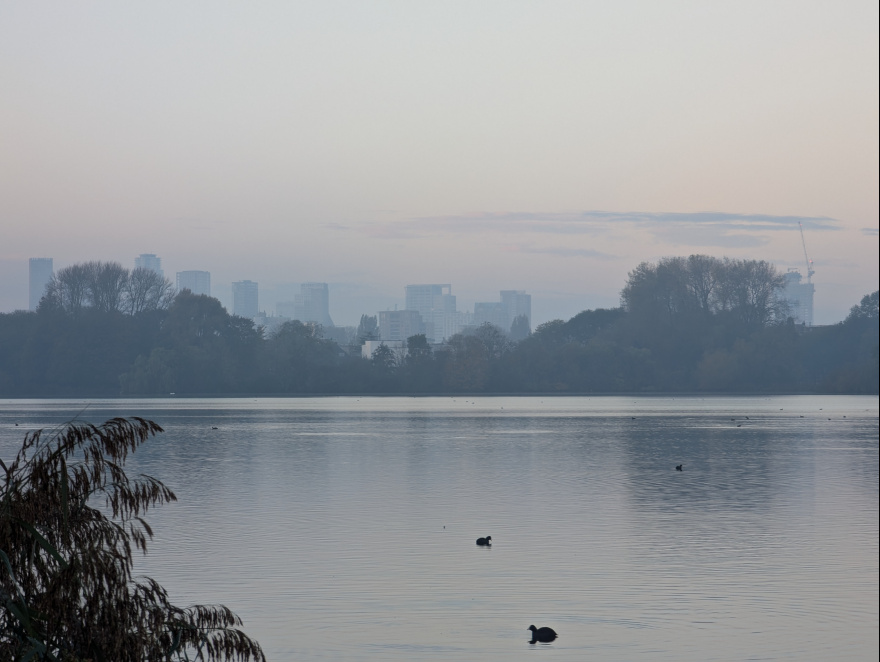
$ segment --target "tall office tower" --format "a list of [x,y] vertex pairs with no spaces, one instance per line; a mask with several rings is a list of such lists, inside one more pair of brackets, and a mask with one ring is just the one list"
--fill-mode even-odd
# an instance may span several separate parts
[[381,341],[403,341],[414,335],[425,333],[423,319],[417,311],[411,310],[404,310],[400,311],[379,311],[379,331]]
[[473,315],[464,311],[456,311],[433,315],[433,339],[440,342],[445,341],[457,334],[462,332],[468,327],[473,325]]
[[509,331],[511,325],[516,318],[523,315],[527,317],[529,324],[529,328],[531,328],[531,295],[527,294],[523,291],[505,290],[500,292],[501,301],[506,311],[508,320],[505,331]]
[[302,322],[313,322],[329,328],[334,326],[329,313],[329,289],[326,283],[301,283],[300,294],[294,297],[294,303],[293,318]]
[[250,319],[256,318],[259,312],[258,297],[258,283],[247,280],[232,283],[233,303],[233,314]]
[[500,292],[500,302],[475,303],[474,312],[474,323],[478,326],[484,323],[490,323],[502,329],[505,333],[509,332],[514,319],[521,315],[525,315],[529,321],[529,327],[531,327],[531,296],[522,291],[505,290]]
[[135,268],[141,268],[150,270],[161,276],[164,276],[161,266],[161,259],[154,254],[142,254],[135,259]]
[[211,296],[210,272],[206,271],[183,271],[176,274],[176,288],[178,292],[186,289],[190,290],[193,294]]
[[811,282],[802,283],[802,275],[797,269],[790,269],[784,276],[785,282],[782,298],[788,303],[790,316],[794,319],[795,323],[809,326],[813,326],[813,302],[815,287]]
[[509,329],[510,323],[508,319],[507,311],[503,303],[499,302],[478,302],[474,304],[474,324],[478,327],[486,323],[494,325],[506,333]]
[[453,334],[446,335],[448,331],[457,327],[459,317],[456,313],[456,297],[451,294],[451,284],[446,284],[405,285],[405,310],[416,310],[421,316],[425,326],[424,332],[429,340],[441,341]]
[[29,258],[29,310],[34,311],[36,310],[42,297],[45,293],[46,287],[50,281],[53,275],[53,258]]
[[424,285],[405,285],[405,310],[417,310],[424,318],[431,311],[448,307],[451,298],[452,311],[455,307],[455,298],[451,293],[451,284],[426,284]]

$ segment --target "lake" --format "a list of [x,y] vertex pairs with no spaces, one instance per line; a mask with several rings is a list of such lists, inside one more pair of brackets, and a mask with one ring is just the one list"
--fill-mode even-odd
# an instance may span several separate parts
[[[244,630],[262,644],[270,660],[825,660],[861,660],[878,658],[878,397],[793,396],[789,397],[528,397],[208,399],[0,401],[0,454],[8,459],[27,429],[57,426],[76,417],[97,423],[117,414],[155,419],[166,431],[141,447],[127,465],[128,472],[153,474],[174,490],[180,500],[148,514],[156,536],[137,570],[162,582],[177,604],[223,603],[245,619]],[[553,627],[560,636],[553,644],[529,644],[531,624]],[[476,547],[475,538],[492,535],[492,547]]]

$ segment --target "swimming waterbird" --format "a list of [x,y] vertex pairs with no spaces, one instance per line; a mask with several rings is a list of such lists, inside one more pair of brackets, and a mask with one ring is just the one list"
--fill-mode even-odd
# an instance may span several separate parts
[[538,628],[534,625],[530,625],[528,629],[532,632],[532,643],[538,642],[547,643],[554,641],[558,635],[551,627],[542,627]]

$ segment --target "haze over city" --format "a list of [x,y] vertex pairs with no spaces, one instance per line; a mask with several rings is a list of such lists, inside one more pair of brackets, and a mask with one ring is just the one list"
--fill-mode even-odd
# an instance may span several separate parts
[[509,2],[468,3],[152,3],[148,5],[19,3],[0,6],[0,313],[28,308],[28,257],[53,257],[55,269],[86,260],[115,260],[130,268],[142,252],[159,255],[166,275],[185,270],[211,271],[212,291],[228,307],[232,281],[260,282],[260,308],[271,312],[304,281],[329,282],[333,322],[356,326],[359,316],[402,305],[407,283],[451,283],[462,311],[514,288],[532,294],[533,325],[591,308],[616,306],[627,274],[642,261],[695,253],[761,260],[806,272],[799,222],[815,269],[815,324],[837,323],[878,282],[878,7],[870,2],[560,3]]

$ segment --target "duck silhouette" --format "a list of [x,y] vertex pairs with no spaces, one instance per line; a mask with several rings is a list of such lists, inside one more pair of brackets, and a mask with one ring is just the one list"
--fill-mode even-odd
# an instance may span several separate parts
[[683,464],[678,464],[680,465],[676,465],[676,467],[675,467],[677,471],[683,471]]
[[483,538],[478,538],[476,541],[476,545],[481,546],[491,546],[491,536],[487,536]]
[[532,639],[531,643],[533,644],[537,642],[548,643],[554,641],[558,635],[551,627],[542,627],[538,628],[534,625],[530,625],[528,629],[532,632]]

